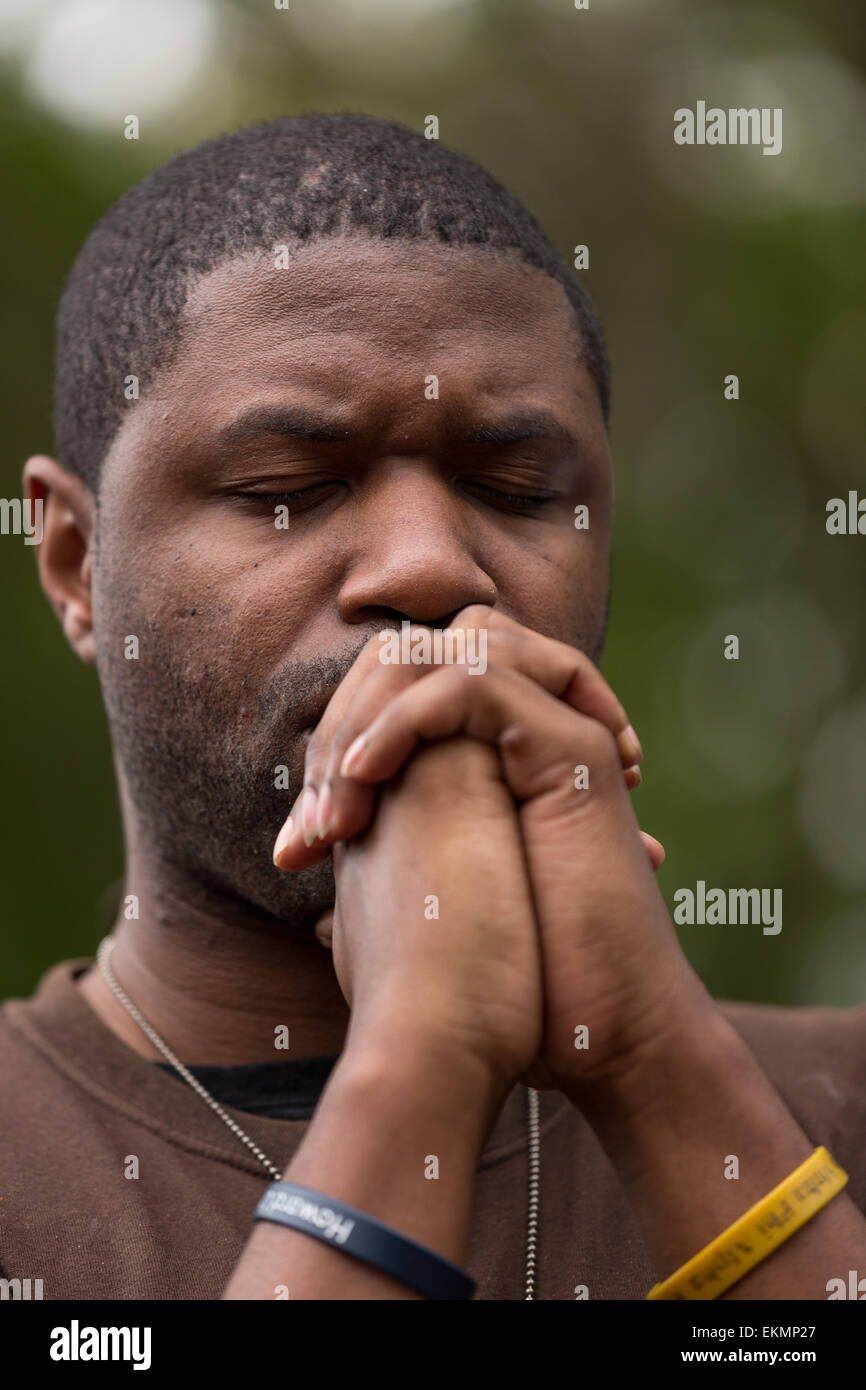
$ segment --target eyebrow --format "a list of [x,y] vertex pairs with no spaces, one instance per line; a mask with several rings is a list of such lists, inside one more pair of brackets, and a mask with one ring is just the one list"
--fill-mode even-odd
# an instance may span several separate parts
[[578,439],[557,416],[546,410],[515,411],[495,423],[481,424],[460,435],[460,443],[472,444],[512,445],[534,439],[550,439],[565,443],[575,451],[580,448]]
[[256,407],[245,413],[218,432],[218,442],[233,446],[252,440],[264,434],[274,434],[290,438],[299,438],[319,442],[348,442],[353,436],[353,431],[335,417],[329,417],[306,408],[294,407]]
[[[217,437],[219,443],[229,446],[236,446],[268,434],[323,443],[349,442],[360,433],[338,417],[302,407],[255,407],[221,429]],[[564,443],[577,453],[580,448],[578,439],[557,416],[546,410],[518,410],[498,420],[479,424],[453,435],[454,442],[465,445],[482,445],[507,446],[538,439],[549,439]]]

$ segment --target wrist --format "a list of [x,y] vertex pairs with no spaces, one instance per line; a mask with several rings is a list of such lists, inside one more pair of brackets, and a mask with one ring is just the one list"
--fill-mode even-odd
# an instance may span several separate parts
[[634,1146],[635,1138],[658,1123],[660,1116],[670,1114],[672,1124],[682,1118],[681,1110],[699,1097],[713,1104],[719,1086],[725,1087],[739,1068],[744,1051],[755,1065],[743,1042],[702,984],[697,991],[689,989],[666,1012],[665,1023],[647,1033],[641,1045],[597,1077],[571,1079],[560,1087],[584,1114],[605,1146],[622,1157],[622,1167],[639,1161]]
[[[568,1092],[596,1133],[638,1218],[660,1278],[664,1278],[729,1227],[808,1158],[816,1145],[802,1130],[741,1036],[708,996],[706,1005],[677,1016],[653,1049],[606,1091]],[[765,1275],[749,1275],[752,1286]]]
[[478,1145],[482,1146],[514,1082],[511,1078],[500,1075],[488,1059],[433,1030],[405,1026],[405,1021],[382,1020],[361,1030],[350,1025],[346,1045],[330,1079],[342,1091],[351,1091],[362,1103],[365,1096],[376,1106],[399,1112],[416,1111],[419,1104],[441,1116],[453,1115],[456,1122],[476,1129]]
[[557,1085],[582,1109],[610,1103],[626,1109],[640,1106],[646,1093],[653,1088],[653,1079],[699,1038],[732,1031],[711,995],[684,960],[674,971],[619,1000],[610,1011],[612,1019],[589,1029],[592,1044],[584,1051],[562,1051],[556,1067]]
[[[472,1218],[475,1182],[494,1096],[483,1067],[414,1033],[361,1031],[356,1027],[332,1071],[307,1132],[283,1175],[285,1179],[355,1208],[460,1266],[465,1260]],[[306,1299],[401,1298],[418,1296],[386,1274],[304,1235],[263,1221],[253,1233],[225,1296],[231,1298],[267,1298],[276,1284],[292,1284],[292,1296]],[[442,1172],[442,1184],[427,1181]],[[435,1159],[436,1173],[428,1171]]]
[[[673,1174],[674,1169],[722,1173],[726,1154],[737,1154],[755,1182],[755,1199],[812,1151],[804,1135],[742,1037],[708,994],[705,1002],[671,1015],[670,1025],[638,1060],[603,1091],[568,1088],[567,1093],[587,1118],[626,1187],[655,1186],[663,1169]],[[723,1183],[724,1188],[745,1192],[750,1183]]]

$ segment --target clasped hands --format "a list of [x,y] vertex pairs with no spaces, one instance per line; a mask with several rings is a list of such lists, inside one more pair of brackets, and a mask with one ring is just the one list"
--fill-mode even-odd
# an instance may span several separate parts
[[[712,1004],[681,949],[653,874],[665,857],[661,844],[638,827],[627,791],[638,784],[641,749],[622,705],[589,657],[484,605],[471,605],[455,616],[450,628],[486,630],[487,668],[480,677],[464,665],[384,664],[379,638],[371,637],[331,699],[307,746],[304,785],[274,846],[274,861],[282,870],[300,871],[333,853],[337,898],[331,926],[337,976],[354,1013],[362,958],[368,955],[363,1017],[392,1020],[395,1040],[413,1032],[410,987],[437,1024],[505,1069],[507,1080],[566,1090],[575,1099],[611,1087],[640,1088],[662,1043]],[[392,903],[395,893],[413,898],[413,917],[441,884],[445,868],[466,879],[450,920],[406,926],[409,902]],[[470,936],[478,939],[478,957],[468,955]],[[354,946],[345,918],[354,916]],[[477,879],[474,901],[467,885]]]

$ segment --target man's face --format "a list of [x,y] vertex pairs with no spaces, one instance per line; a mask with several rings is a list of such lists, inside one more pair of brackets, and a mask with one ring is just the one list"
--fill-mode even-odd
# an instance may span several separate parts
[[[120,770],[143,843],[194,880],[304,927],[334,901],[331,860],[293,877],[272,866],[272,843],[300,788],[306,737],[369,636],[404,619],[441,628],[467,603],[491,603],[518,621],[597,656],[603,638],[612,493],[607,442],[594,382],[577,357],[574,316],[562,289],[547,275],[499,253],[352,237],[316,242],[292,254],[285,270],[262,258],[232,260],[200,280],[189,298],[179,351],[131,409],[105,460],[93,586],[97,659]],[[552,494],[553,500],[523,507],[508,496]],[[576,505],[589,507],[589,529],[574,529]],[[288,530],[275,526],[275,507],[288,505]],[[139,657],[126,659],[129,636],[138,637]]]

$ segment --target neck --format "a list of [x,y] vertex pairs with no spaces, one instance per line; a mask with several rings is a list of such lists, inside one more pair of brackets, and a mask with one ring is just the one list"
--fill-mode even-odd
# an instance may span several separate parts
[[[141,911],[139,920],[118,919],[112,932],[114,945],[109,964],[122,990],[175,1055],[187,1065],[229,1065],[338,1054],[343,1049],[350,1013],[335,976],[332,955],[310,930],[291,926],[238,903],[186,891],[175,882],[146,886],[131,874],[124,893],[136,893]],[[165,1060],[110,989],[96,963],[77,983],[85,998],[103,1022],[129,1047],[150,1060]],[[275,1041],[289,1029],[289,1049],[275,1048]]]

